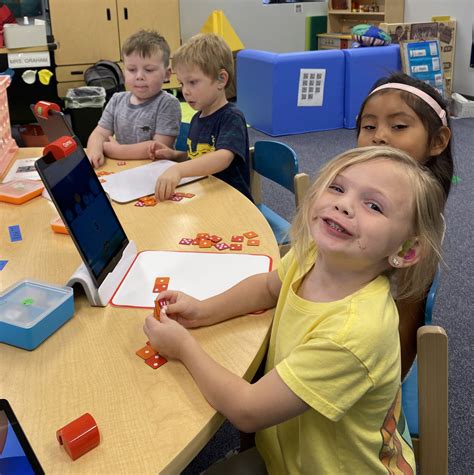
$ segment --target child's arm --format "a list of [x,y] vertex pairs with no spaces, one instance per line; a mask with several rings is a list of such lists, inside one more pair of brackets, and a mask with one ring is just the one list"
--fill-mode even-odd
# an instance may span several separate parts
[[163,159],[177,161],[182,161],[187,159],[187,152],[183,151],[176,150],[164,144],[153,140],[148,150],[148,157],[152,160],[161,160]]
[[175,291],[165,291],[158,294],[157,299],[168,301],[167,308],[167,315],[176,320],[182,325],[187,328],[212,325],[236,316],[244,315],[257,310],[272,308],[276,305],[281,287],[281,282],[276,270],[269,272],[250,276],[224,292],[208,299],[200,301],[181,292]]
[[207,153],[198,158],[179,163],[169,168],[158,178],[155,190],[155,198],[160,201],[168,199],[172,194],[182,178],[196,176],[205,176],[217,173],[227,168],[234,158],[234,153],[229,150],[223,149]]
[[175,321],[167,317],[165,312],[161,312],[160,322],[151,316],[147,317],[144,328],[152,346],[160,349],[160,353],[169,359],[179,359],[190,372],[199,388],[210,404],[227,418],[239,429],[245,432],[253,432],[282,422],[303,413],[309,406],[291,391],[274,369],[254,384],[251,384],[232,373],[213,360],[200,346],[190,333]]
[[150,140],[134,144],[120,144],[114,139],[109,139],[109,141],[104,143],[104,151],[105,155],[111,158],[122,159],[146,159],[150,158],[150,151],[154,144],[162,144],[167,147],[171,147],[175,141],[176,137],[174,136],[170,136],[155,134],[152,140]]
[[100,126],[96,126],[96,127],[90,135],[88,139],[87,146],[87,155],[90,161],[95,168],[97,168],[103,165],[105,160],[104,155],[104,145],[109,139],[112,135],[112,131],[111,131]]

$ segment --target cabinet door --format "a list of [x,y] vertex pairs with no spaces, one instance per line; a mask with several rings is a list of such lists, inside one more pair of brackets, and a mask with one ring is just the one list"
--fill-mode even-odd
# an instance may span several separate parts
[[81,64],[94,63],[100,59],[108,59],[114,61],[120,61],[120,50],[117,23],[116,0],[49,0],[52,32],[59,47],[55,53],[56,64],[61,65]]
[[153,29],[159,32],[167,41],[170,46],[171,54],[180,46],[180,31],[179,0],[117,0],[117,9],[120,41],[121,45],[132,34],[141,29]]

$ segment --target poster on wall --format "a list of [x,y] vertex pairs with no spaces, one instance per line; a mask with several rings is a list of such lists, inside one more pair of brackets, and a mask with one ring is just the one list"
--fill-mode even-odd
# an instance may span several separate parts
[[444,84],[442,66],[440,58],[440,44],[439,40],[417,41],[402,41],[400,44],[400,49],[402,60],[403,71],[410,76],[426,82],[434,88],[442,95],[444,95]]
[[326,69],[300,69],[300,75],[298,93],[298,100],[297,105],[298,107],[317,106],[322,106],[323,102],[325,77]]
[[456,33],[456,21],[445,17],[435,17],[439,19],[430,22],[418,23],[383,23],[378,26],[388,33],[391,37],[393,43],[397,44],[407,40],[417,40],[424,41],[438,39],[440,44],[440,58],[443,74],[444,90],[447,97],[451,96],[454,70],[454,60]]

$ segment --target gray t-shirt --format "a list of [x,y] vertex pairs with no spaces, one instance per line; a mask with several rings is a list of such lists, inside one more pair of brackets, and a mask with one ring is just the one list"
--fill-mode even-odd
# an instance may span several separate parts
[[181,109],[178,99],[165,91],[161,91],[158,95],[144,103],[137,105],[130,104],[131,92],[120,92],[113,95],[107,105],[99,121],[98,125],[113,132],[117,141],[121,144],[134,144],[153,139],[155,134],[174,136],[178,136],[180,127],[181,117]]

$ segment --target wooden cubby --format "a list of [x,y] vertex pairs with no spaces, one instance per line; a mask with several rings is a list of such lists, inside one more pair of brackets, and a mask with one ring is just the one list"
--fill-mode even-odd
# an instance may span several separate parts
[[[360,2],[352,2],[349,0],[328,0],[328,33],[350,33],[351,28],[356,25],[365,23],[377,26],[381,23],[400,23],[404,21],[404,0],[363,0]],[[359,11],[364,5],[375,10],[378,8],[378,11]]]
[[[58,96],[63,98],[68,88],[84,85],[83,73],[89,66],[102,59],[106,59],[117,62],[121,61],[121,47],[126,38],[140,29],[155,29],[165,37],[170,46],[171,55],[181,44],[180,29],[179,0],[76,0],[72,1],[58,0],[49,0],[52,32],[57,46],[55,53],[56,71],[58,83]],[[178,87],[174,74],[170,82],[162,86],[164,88]]]

